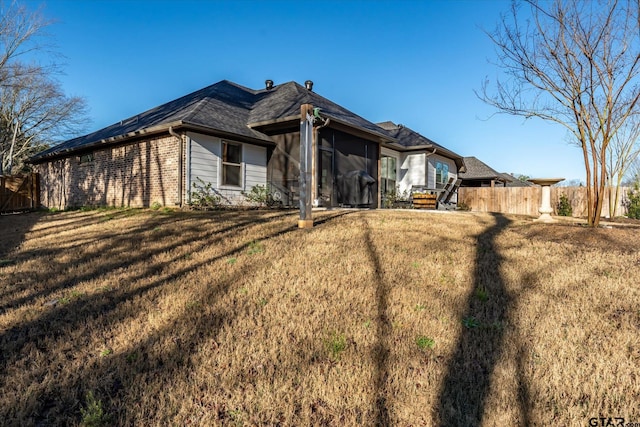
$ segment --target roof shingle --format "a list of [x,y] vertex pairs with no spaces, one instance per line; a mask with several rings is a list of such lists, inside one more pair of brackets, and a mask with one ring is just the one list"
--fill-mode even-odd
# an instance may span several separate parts
[[224,80],[121,121],[89,134],[66,141],[40,153],[30,160],[36,161],[65,152],[70,152],[105,142],[138,134],[153,129],[181,125],[185,126],[192,125],[260,141],[273,142],[269,136],[250,126],[254,124],[300,115],[300,105],[307,103],[322,108],[322,115],[364,130],[388,141],[393,140],[383,129],[350,111],[294,82],[290,82],[275,86],[271,89],[253,90],[229,81]]

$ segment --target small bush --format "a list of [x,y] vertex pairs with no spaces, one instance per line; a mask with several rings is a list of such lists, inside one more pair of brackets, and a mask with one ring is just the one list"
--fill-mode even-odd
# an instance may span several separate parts
[[401,207],[403,202],[408,202],[410,198],[409,191],[400,192],[398,187],[388,191],[383,194],[383,208],[394,208]]
[[560,216],[564,216],[571,217],[573,212],[572,211],[572,207],[570,202],[566,195],[562,194],[563,195],[560,195],[559,201],[557,205],[557,214]]
[[636,184],[636,187],[628,192],[628,199],[626,203],[627,211],[627,217],[635,219],[640,219],[640,189]]
[[213,188],[213,184],[209,182],[205,183],[200,177],[196,177],[197,182],[193,182],[193,191],[190,192],[191,199],[190,206],[195,209],[202,210],[210,210],[220,207],[221,202],[221,198]]
[[266,186],[262,185],[256,185],[251,188],[250,192],[247,193],[243,191],[242,193],[247,201],[258,205],[259,207],[263,207],[272,205],[273,200],[269,191]]

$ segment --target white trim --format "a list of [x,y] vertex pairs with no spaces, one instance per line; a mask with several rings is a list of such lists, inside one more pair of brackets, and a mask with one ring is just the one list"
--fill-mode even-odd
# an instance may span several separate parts
[[[224,190],[238,190],[242,191],[246,189],[244,187],[246,182],[245,171],[245,148],[243,143],[223,139],[219,139],[219,147],[220,151],[219,162],[218,178],[219,186],[218,188]],[[239,174],[240,183],[238,186],[232,185],[225,185],[223,182],[223,170],[224,166],[223,157],[224,155],[223,144],[226,143],[239,146],[241,151],[240,152],[240,161],[239,165],[240,169]]]

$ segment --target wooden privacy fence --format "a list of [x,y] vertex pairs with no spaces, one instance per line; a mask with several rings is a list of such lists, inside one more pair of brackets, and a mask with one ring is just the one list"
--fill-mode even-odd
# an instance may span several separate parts
[[0,176],[0,213],[19,211],[40,208],[40,202],[39,175],[35,173],[26,175],[4,176]]
[[[494,212],[538,216],[541,199],[541,187],[463,187],[458,190],[458,206],[463,203],[473,211],[486,212]],[[551,205],[556,213],[558,204],[561,195],[565,195],[570,203],[574,217],[587,217],[587,205],[586,201],[587,195],[585,187],[551,187]],[[625,215],[627,211],[625,204],[630,188],[622,187],[620,193],[620,200],[618,200],[617,215]],[[609,217],[609,200],[607,192],[603,205],[601,216]]]

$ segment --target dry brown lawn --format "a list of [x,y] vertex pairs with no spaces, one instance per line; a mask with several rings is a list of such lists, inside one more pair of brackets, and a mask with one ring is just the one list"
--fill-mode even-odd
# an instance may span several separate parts
[[434,213],[410,211],[330,211],[314,213],[317,224],[312,230],[296,230],[296,212],[258,211],[202,213],[112,210],[47,214],[0,216],[0,425],[48,425],[268,425],[527,426],[588,426],[592,417],[624,417],[626,422],[640,422],[640,229],[630,225],[591,230],[572,222],[546,226],[521,217],[464,213]]

